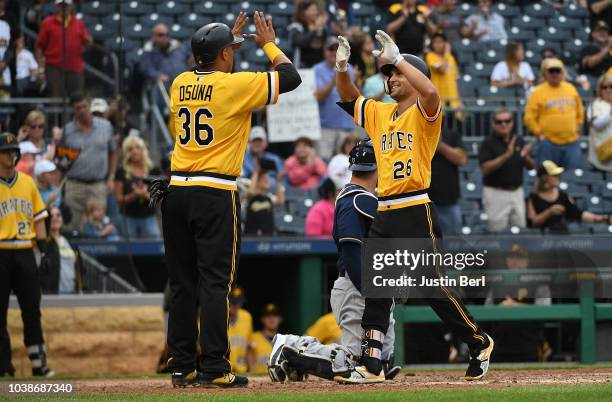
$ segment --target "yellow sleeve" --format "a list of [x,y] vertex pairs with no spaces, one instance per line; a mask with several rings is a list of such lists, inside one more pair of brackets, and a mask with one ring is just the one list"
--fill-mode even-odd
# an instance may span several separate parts
[[231,97],[236,111],[239,112],[249,111],[267,105],[277,103],[279,94],[279,81],[278,72],[273,71],[261,72],[256,73],[250,72],[241,72],[228,75],[231,81],[230,88],[235,89]]
[[45,203],[43,201],[39,191],[33,181],[31,181],[32,193],[31,192],[32,197],[33,219],[36,222],[40,220],[45,219],[48,215]]
[[417,98],[417,106],[423,121],[430,125],[434,124],[438,124],[442,120],[441,115],[442,106],[442,102],[440,100],[436,113],[432,116],[428,116],[427,113],[421,104],[420,98],[418,96]]
[[577,122],[580,126],[584,123],[585,115],[584,107],[581,98],[579,94],[575,88],[572,88],[576,100],[577,114]]
[[175,102],[175,97],[174,84],[175,80],[172,85],[170,89],[169,95],[170,101],[170,110],[168,118],[168,128],[172,139],[175,140],[176,136],[176,131],[175,122],[176,118],[177,110]]
[[537,116],[539,107],[539,93],[537,89],[529,96],[525,110],[524,123],[531,133],[540,133],[540,129]]
[[377,102],[372,99],[366,98],[360,95],[355,102],[353,117],[356,124],[365,129],[367,133],[372,140],[378,139],[379,134],[376,128],[378,123]]
[[314,337],[321,341],[321,337],[324,335],[323,332],[321,323],[322,319],[318,319],[317,321],[306,330],[306,335]]

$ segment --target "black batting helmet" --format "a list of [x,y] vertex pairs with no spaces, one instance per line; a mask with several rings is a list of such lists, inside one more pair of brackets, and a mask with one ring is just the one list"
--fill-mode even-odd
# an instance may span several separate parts
[[349,154],[349,170],[354,171],[358,171],[365,172],[377,170],[376,160],[372,143],[370,139],[360,140],[352,149]]
[[0,133],[0,151],[14,150],[17,154],[17,162],[20,157],[20,150],[19,145],[17,139],[14,134],[8,133]]
[[230,28],[226,24],[220,23],[211,23],[202,27],[195,32],[191,39],[191,48],[197,65],[206,65],[214,62],[220,51],[229,46],[243,42],[244,38],[233,35]]
[[[410,54],[401,54],[405,60],[420,71],[429,79],[431,79],[431,74],[429,68],[425,62],[420,58],[414,55]],[[379,69],[385,76],[390,77],[395,66],[392,64],[385,64]]]

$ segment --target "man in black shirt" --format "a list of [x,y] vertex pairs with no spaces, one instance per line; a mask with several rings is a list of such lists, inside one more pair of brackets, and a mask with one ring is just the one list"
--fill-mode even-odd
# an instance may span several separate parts
[[467,155],[464,148],[460,133],[450,130],[444,130],[436,152],[433,158],[431,168],[432,175],[429,193],[430,198],[434,203],[438,212],[438,216],[443,235],[456,235],[460,233],[461,223],[461,210],[458,202],[460,197],[459,172],[458,167],[464,165],[467,161]]
[[608,24],[604,21],[601,20],[596,22],[592,28],[591,35],[591,43],[584,48],[581,53],[581,71],[585,74],[598,77],[607,72],[612,65],[612,56],[610,53],[612,43],[611,43]]
[[493,119],[493,134],[486,138],[481,145],[479,157],[480,165],[484,175],[483,179],[484,185],[482,197],[483,206],[488,218],[488,226],[490,231],[501,231],[511,226],[526,227],[525,200],[523,188],[523,168],[532,169],[535,165],[530,153],[533,143],[525,144],[524,140],[513,133],[513,117],[511,113],[502,109],[495,113]]
[[416,0],[403,0],[401,10],[390,15],[388,20],[387,29],[388,33],[395,36],[395,41],[400,49],[400,53],[407,53],[421,56],[423,52],[424,42],[427,31],[428,24],[427,17],[418,9]]

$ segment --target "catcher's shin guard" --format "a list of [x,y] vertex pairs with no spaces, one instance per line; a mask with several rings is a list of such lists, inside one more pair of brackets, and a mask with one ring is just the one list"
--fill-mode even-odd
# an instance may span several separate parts
[[382,349],[385,335],[380,331],[373,329],[366,329],[362,338],[361,351],[361,364],[365,366],[370,373],[379,373],[382,371],[383,367],[381,359],[382,353]]
[[319,377],[324,379],[331,380],[338,376],[347,376],[351,373],[349,369],[339,372],[333,370],[333,360],[336,354],[332,354],[329,359],[325,357],[301,351],[291,346],[285,345],[283,348],[283,354],[287,360],[289,366],[296,369],[301,372]]

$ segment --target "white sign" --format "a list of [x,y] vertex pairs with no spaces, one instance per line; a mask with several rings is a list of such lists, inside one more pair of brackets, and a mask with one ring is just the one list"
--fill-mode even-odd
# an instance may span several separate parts
[[298,69],[302,81],[301,85],[293,91],[280,95],[276,105],[271,105],[267,107],[267,118],[268,138],[269,142],[282,142],[293,141],[299,137],[308,137],[316,141],[321,138],[318,102],[314,96],[315,88],[316,90],[314,71],[311,69]]

